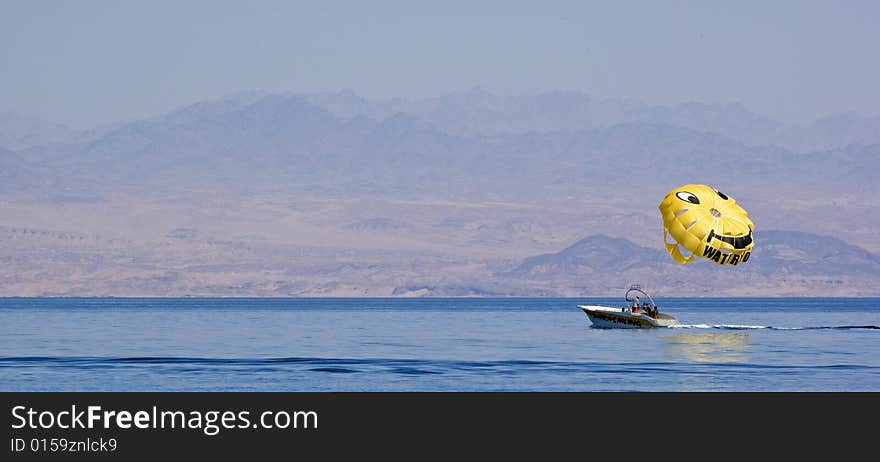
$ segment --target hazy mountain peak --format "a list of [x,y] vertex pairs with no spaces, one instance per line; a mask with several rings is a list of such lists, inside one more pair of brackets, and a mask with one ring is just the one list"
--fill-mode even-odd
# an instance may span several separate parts
[[22,114],[9,112],[0,114],[0,146],[13,150],[19,150],[35,146],[68,142],[74,140],[79,131],[65,125]]
[[471,98],[481,98],[491,97],[495,96],[491,93],[484,87],[480,85],[477,85],[473,87],[464,92],[463,96]]
[[337,92],[331,92],[300,95],[310,103],[315,105],[341,118],[351,118],[359,116],[366,116],[371,118],[375,118],[384,111],[368,101],[350,89],[344,89]]
[[561,251],[561,253],[568,253],[597,248],[612,248],[620,250],[640,250],[641,247],[624,238],[618,237],[613,237],[603,234],[595,234],[584,238],[578,241]]
[[397,112],[389,117],[381,121],[378,130],[383,133],[388,134],[401,134],[410,131],[435,131],[434,127],[427,123],[421,118],[410,113],[401,112]]
[[220,100],[241,105],[246,105],[251,104],[269,95],[271,93],[261,90],[246,90],[244,91],[236,92],[222,96]]

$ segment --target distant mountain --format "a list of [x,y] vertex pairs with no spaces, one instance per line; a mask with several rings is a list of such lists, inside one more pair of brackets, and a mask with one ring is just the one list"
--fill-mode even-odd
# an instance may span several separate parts
[[664,251],[637,245],[625,239],[598,235],[587,237],[556,253],[527,258],[510,271],[498,273],[499,277],[512,280],[508,285],[522,287],[523,292],[540,291],[560,294],[605,294],[631,283],[641,283],[672,295],[780,294],[789,292],[798,294],[875,295],[879,293],[874,283],[880,276],[880,256],[832,237],[792,231],[767,230],[756,235],[757,243],[749,263],[734,266],[720,266],[699,259],[692,264],[682,265],[675,264]]
[[[834,114],[821,118],[810,124],[785,128],[780,138],[785,139],[784,143],[778,143],[799,151],[818,150],[832,150],[847,147],[851,145],[871,145],[880,143],[880,115],[868,117],[852,112],[844,113]],[[765,143],[771,143],[772,139],[765,139]]]
[[638,245],[624,238],[616,238],[603,235],[594,235],[585,238],[556,253],[527,258],[508,275],[512,276],[555,280],[562,274],[583,276],[589,274],[594,275],[598,273],[618,273],[640,268],[649,265],[656,267],[666,263],[659,252]]
[[749,146],[771,145],[798,152],[833,150],[855,144],[880,144],[880,116],[868,117],[853,113],[835,114],[804,125],[787,125],[751,111],[740,104],[685,103],[672,105],[653,105],[629,99],[599,99],[574,91],[554,91],[530,95],[507,96],[495,95],[480,87],[443,96],[412,100],[400,99],[381,101],[370,101],[347,90],[337,93],[302,95],[312,103],[340,117],[349,118],[360,116],[379,120],[398,112],[413,114],[447,133],[465,136],[484,136],[571,131],[609,127],[613,125],[639,123],[667,125],[716,134],[739,141]]
[[19,150],[31,147],[52,144],[70,142],[76,138],[78,131],[62,124],[46,121],[38,118],[12,113],[2,113],[0,117],[0,146],[12,150]]
[[[380,120],[361,115],[344,119],[314,104],[315,97],[252,93],[193,105],[159,117],[124,124],[83,143],[35,147],[16,152],[17,157],[46,172],[42,182],[69,194],[45,196],[95,199],[124,191],[146,198],[159,192],[186,196],[195,191],[232,194],[319,194],[329,197],[440,198],[457,200],[530,203],[568,198],[590,202],[597,198],[625,212],[655,213],[654,202],[675,186],[697,181],[717,186],[749,205],[766,226],[828,232],[845,221],[847,238],[868,236],[880,219],[862,211],[876,202],[880,189],[872,174],[880,168],[880,145],[853,145],[833,150],[799,153],[772,146],[752,146],[715,133],[659,123],[635,122],[575,130],[470,136],[447,132],[412,112],[395,112]],[[476,100],[494,101],[498,97],[477,93]],[[342,95],[358,108],[358,97],[351,93]]]
[[164,116],[153,118],[155,120],[162,123],[183,125],[194,122],[197,123],[203,119],[209,119],[242,109],[257,102],[272,94],[262,91],[247,91],[228,95],[218,99],[200,102],[195,103],[173,111]]
[[349,119],[359,117],[364,117],[376,120],[386,119],[403,108],[395,103],[372,102],[356,94],[351,89],[346,89],[339,92],[332,92],[298,95],[310,103],[323,109],[338,117],[345,119]]
[[0,178],[4,183],[8,183],[17,179],[22,173],[24,169],[24,162],[12,152],[6,149],[0,148]]
[[[0,150],[0,216],[9,231],[1,234],[0,294],[133,295],[479,295],[563,295],[616,294],[622,285],[641,281],[688,295],[841,295],[876,292],[880,278],[876,266],[878,215],[880,144],[853,144],[801,152],[753,140],[789,129],[739,106],[690,104],[662,107],[624,100],[597,100],[577,93],[555,92],[527,97],[503,97],[476,89],[456,95],[418,100],[369,101],[349,91],[307,95],[252,92],[194,104],[160,116],[86,131],[68,142]],[[671,188],[691,182],[708,183],[728,193],[746,207],[756,224],[758,244],[750,264],[720,268],[706,262],[676,266],[657,244],[660,234],[657,204]],[[828,129],[823,138],[871,140],[870,119],[850,115],[819,122]]]
[[412,192],[430,188],[445,188],[449,178],[472,169],[483,173],[494,167],[488,164],[495,156],[481,158],[480,145],[473,141],[446,134],[412,115],[398,113],[380,121],[361,118],[343,120],[297,96],[269,95],[250,102],[224,102],[192,106],[164,117],[128,123],[92,141],[75,146],[35,148],[21,152],[27,159],[61,169],[85,182],[97,180],[109,188],[148,185],[153,189],[155,181],[187,187],[195,182],[211,187],[256,187],[260,189],[327,189],[339,192],[358,192],[382,190],[389,193]]
[[[765,188],[771,178],[790,177],[792,181],[814,184],[818,177],[834,181],[833,187],[845,191],[865,188],[852,181],[878,166],[880,146],[852,146],[829,152],[802,154],[767,146],[752,147],[715,133],[653,122],[621,123],[605,127],[486,136],[473,136],[443,130],[427,117],[400,111],[378,120],[363,116],[343,119],[312,103],[323,98],[292,95],[249,94],[187,107],[162,117],[128,123],[81,144],[28,149],[19,153],[31,162],[65,171],[79,182],[114,188],[175,187],[197,183],[209,188],[308,189],[354,194],[375,193],[414,195],[454,191],[461,195],[498,198],[531,195],[535,187],[555,194],[582,195],[622,180],[638,183],[655,195],[674,184],[690,182],[692,178],[723,185],[733,176],[744,189]],[[478,93],[475,100],[495,101],[498,97]],[[701,120],[709,120],[703,110],[690,109]],[[544,95],[562,105],[563,95]],[[355,95],[347,94],[350,104],[359,107]],[[637,191],[625,189],[618,193],[626,196]]]
[[51,174],[47,168],[38,165],[34,165],[28,162],[20,156],[6,149],[0,148],[0,191],[9,194],[27,194],[38,197],[44,189],[45,185],[53,180],[54,175]]
[[835,275],[859,275],[880,277],[880,256],[855,245],[850,244],[838,238],[794,231],[767,230],[760,233],[762,244],[755,253],[757,270],[769,276],[792,273],[810,275],[818,275],[831,277]]
[[[880,144],[880,115],[864,116],[853,112],[832,114],[808,124],[797,125],[785,124],[754,112],[739,104],[698,103],[692,102],[669,105],[652,105],[637,100],[618,98],[595,98],[577,91],[551,91],[542,93],[510,96],[495,95],[479,86],[466,91],[442,96],[417,99],[396,98],[385,100],[369,100],[347,89],[337,92],[272,94],[261,91],[241,92],[211,101],[199,102],[150,120],[176,124],[213,117],[241,109],[267,97],[298,98],[343,120],[359,118],[380,121],[400,113],[412,115],[448,134],[469,137],[576,131],[605,128],[621,124],[643,123],[665,125],[716,134],[739,141],[748,146],[768,145],[781,147],[794,152],[822,151],[846,148],[851,145]],[[55,123],[12,113],[0,115],[0,145],[13,151],[44,145],[89,142],[116,128],[118,124],[81,131]]]
[[690,103],[671,106],[655,106],[629,99],[597,99],[576,91],[554,91],[530,95],[508,96],[495,95],[480,87],[476,87],[464,92],[415,100],[399,99],[384,101],[370,101],[347,90],[337,93],[325,93],[314,95],[301,95],[311,102],[338,116],[347,118],[359,116],[381,119],[399,112],[415,115],[448,133],[467,136],[538,133],[582,130],[636,122],[672,125],[702,131],[708,131],[728,136],[746,133],[776,131],[782,124],[749,111],[741,105],[727,105]]

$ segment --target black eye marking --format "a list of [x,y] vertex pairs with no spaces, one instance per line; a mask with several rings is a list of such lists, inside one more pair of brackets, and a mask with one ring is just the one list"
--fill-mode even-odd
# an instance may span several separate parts
[[723,193],[717,190],[715,190],[719,197],[720,197],[724,200],[728,200],[730,198]]
[[682,200],[694,204],[700,204],[700,200],[692,193],[686,191],[682,191],[682,192],[675,193],[677,197]]

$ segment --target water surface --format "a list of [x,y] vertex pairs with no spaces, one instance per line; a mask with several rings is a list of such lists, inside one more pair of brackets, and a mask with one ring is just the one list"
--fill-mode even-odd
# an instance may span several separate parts
[[246,299],[0,298],[0,390],[5,391],[680,391],[880,391],[880,298],[839,298],[658,299],[661,309],[676,316],[683,325],[673,328],[634,330],[595,329],[576,304],[619,305],[621,300],[601,298],[403,299]]

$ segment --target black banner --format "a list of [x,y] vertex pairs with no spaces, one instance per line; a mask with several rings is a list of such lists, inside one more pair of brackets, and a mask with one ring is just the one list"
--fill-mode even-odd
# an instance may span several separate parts
[[1,393],[6,446],[2,460],[91,459],[145,460],[195,458],[245,459],[277,457],[287,460],[305,457],[334,460],[352,452],[367,457],[410,456],[410,460],[442,455],[463,457],[478,449],[498,455],[548,454],[581,451],[628,454],[700,448],[747,453],[747,448],[784,449],[789,453],[827,448],[843,454],[871,445],[880,393],[253,393],[147,393]]

